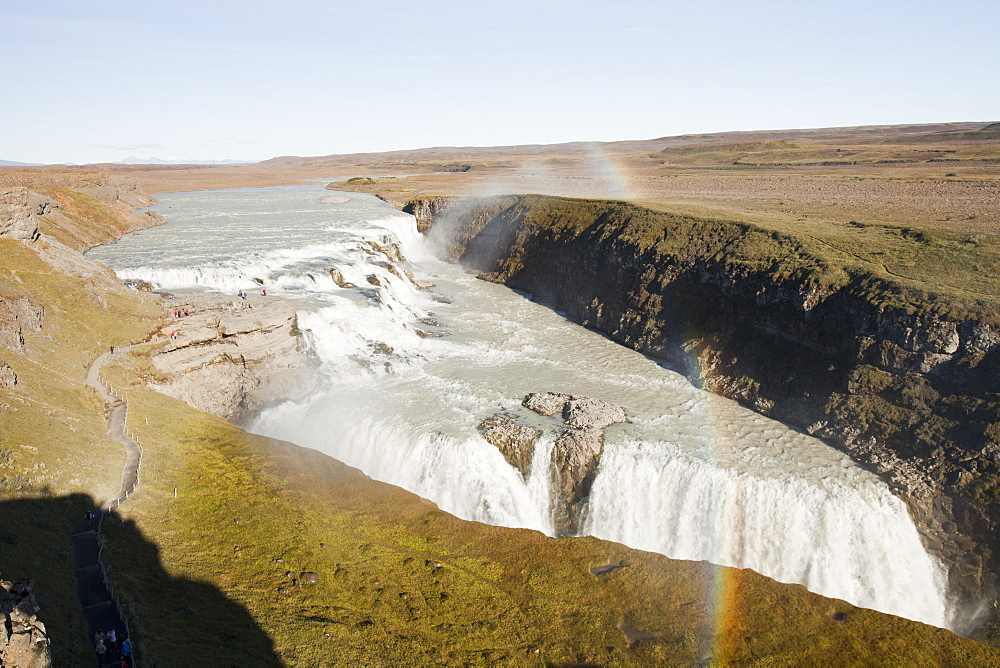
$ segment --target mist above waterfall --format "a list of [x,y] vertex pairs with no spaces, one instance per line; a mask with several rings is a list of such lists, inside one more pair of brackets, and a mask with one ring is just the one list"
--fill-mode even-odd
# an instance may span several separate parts
[[[604,451],[588,502],[585,532],[675,557],[746,568],[863,606],[942,626],[948,625],[944,571],[925,551],[905,507],[877,478],[821,442],[694,387],[682,377],[502,287],[480,281],[457,266],[432,259],[410,218],[369,195],[350,193],[347,203],[322,202],[330,193],[319,186],[162,195],[159,211],[172,222],[91,253],[126,277],[145,279],[167,290],[213,290],[226,293],[267,287],[269,294],[296,301],[300,323],[322,365],[322,385],[305,401],[276,405],[260,414],[251,429],[323,451],[377,478],[407,488],[462,518],[552,532],[549,460],[556,424],[522,412],[519,400],[528,392],[553,391],[598,398],[624,406],[632,422],[606,428]],[[546,429],[526,479],[477,433],[476,424],[499,411],[519,413]],[[407,271],[435,286],[422,291],[407,276]],[[396,244],[409,262],[393,257]]]

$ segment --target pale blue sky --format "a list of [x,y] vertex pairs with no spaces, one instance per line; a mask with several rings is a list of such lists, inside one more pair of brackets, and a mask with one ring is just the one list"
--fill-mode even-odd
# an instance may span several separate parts
[[8,78],[0,109],[0,159],[34,162],[114,161],[129,156],[196,159],[263,159],[279,155],[314,155],[446,145],[490,145],[649,138],[693,132],[1000,119],[1000,4],[997,0],[820,2],[773,0],[633,1],[353,0],[218,1],[162,0],[0,0],[0,55]]

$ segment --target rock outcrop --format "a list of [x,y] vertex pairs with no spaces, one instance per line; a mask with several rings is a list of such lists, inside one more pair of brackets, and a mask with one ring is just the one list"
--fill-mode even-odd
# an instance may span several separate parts
[[305,351],[294,308],[290,303],[277,298],[248,295],[246,299],[213,295],[192,295],[169,300],[168,308],[191,314],[174,318],[161,333],[170,343],[157,349],[152,359],[156,374],[147,379],[153,389],[186,401],[196,408],[235,421],[247,418],[269,403],[303,397],[311,390],[316,379],[313,361]]
[[702,219],[654,211],[626,203],[536,196],[506,196],[473,200],[414,202],[407,209],[434,217],[427,236],[436,237],[451,258],[481,272],[481,277],[530,293],[536,299],[619,343],[662,359],[700,385],[823,438],[880,475],[909,506],[931,549],[949,564],[953,588],[973,599],[994,594],[1000,584],[1000,479],[1000,309],[995,301],[937,293],[864,264],[835,263],[798,238],[744,223]]
[[36,617],[40,609],[32,591],[33,583],[32,579],[24,579],[14,583],[0,580],[0,618],[3,622],[0,626],[0,665],[21,668],[46,668],[52,665],[49,649],[49,642],[44,624]]
[[430,227],[431,221],[436,219],[440,220],[440,213],[456,202],[459,198],[451,197],[427,197],[412,201],[404,206],[402,210],[412,215],[416,218],[417,228],[419,232],[424,232]]
[[500,451],[511,466],[518,470],[524,479],[528,479],[535,445],[542,432],[530,426],[519,424],[516,417],[505,413],[499,413],[488,418],[478,425],[478,429],[485,440],[496,447]]
[[0,387],[14,387],[18,382],[16,373],[7,363],[0,359]]
[[128,231],[147,228],[165,222],[161,216],[148,208],[156,200],[140,190],[135,180],[119,175],[87,172],[74,174],[70,177],[56,172],[32,171],[0,175],[0,238],[7,236],[28,242],[47,237],[77,251],[84,251],[96,245],[113,242]]
[[[596,474],[603,445],[603,429],[609,425],[627,421],[627,416],[621,407],[596,399],[561,393],[544,392],[527,394],[521,405],[545,417],[560,416],[562,423],[552,449],[550,473],[554,495],[550,502],[556,535],[575,535],[579,532],[583,508]],[[536,444],[543,431],[519,422],[517,416],[507,413],[498,413],[483,421],[478,428],[484,439],[499,449],[510,465],[518,470],[524,479],[528,478]]]
[[45,317],[44,308],[27,296],[21,296],[4,298],[0,295],[0,346],[18,352],[22,352],[25,344],[24,335],[25,331],[36,332],[41,331]]
[[553,522],[558,535],[574,535],[579,532],[583,506],[589,494],[598,466],[603,446],[603,429],[609,425],[628,421],[625,411],[619,406],[596,399],[565,394],[545,392],[528,394],[521,405],[545,416],[561,415],[564,428],[555,440],[552,456],[552,482],[556,495],[553,501]]
[[40,235],[38,228],[38,216],[44,215],[50,209],[50,202],[45,198],[23,187],[18,188],[0,189],[0,237],[7,237],[24,241],[35,241]]

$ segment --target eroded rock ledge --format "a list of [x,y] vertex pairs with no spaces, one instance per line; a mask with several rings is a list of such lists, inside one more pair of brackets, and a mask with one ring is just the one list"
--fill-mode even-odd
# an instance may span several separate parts
[[[558,535],[576,535],[579,531],[582,518],[582,507],[588,497],[598,466],[604,440],[603,430],[609,425],[628,421],[625,412],[620,406],[596,399],[561,393],[544,392],[528,394],[521,405],[543,416],[561,416],[563,423],[553,447],[550,471],[555,494],[551,502],[555,528]],[[526,478],[529,474],[535,446],[544,431],[520,423],[515,415],[507,413],[498,413],[483,421],[478,427],[485,440],[498,448],[508,462]]]
[[233,421],[244,420],[271,402],[302,398],[312,389],[316,380],[315,363],[307,352],[297,324],[297,315],[293,304],[278,298],[249,295],[245,298],[203,294],[170,297],[165,303],[169,312],[179,312],[159,334],[168,342],[155,349],[152,359],[155,374],[146,379],[151,388],[184,401],[199,409]]

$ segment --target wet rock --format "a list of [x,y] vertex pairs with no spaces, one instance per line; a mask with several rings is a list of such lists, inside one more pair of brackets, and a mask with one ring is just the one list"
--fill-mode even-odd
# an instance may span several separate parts
[[581,505],[589,494],[596,472],[603,446],[603,433],[601,429],[576,429],[568,428],[555,440],[552,456],[553,470],[552,468],[553,487],[558,495],[554,502],[554,524],[559,535],[574,535],[578,533],[580,526]]
[[370,342],[368,346],[374,354],[389,356],[394,354],[394,349],[389,345],[383,342]]
[[577,429],[602,429],[612,424],[626,422],[627,418],[625,412],[620,406],[588,397],[571,397],[565,404],[562,410],[563,418],[567,426]]
[[373,286],[377,286],[381,287],[382,283],[380,279],[374,274],[370,274],[366,276],[366,281]]
[[401,249],[398,243],[392,241],[391,238],[384,237],[381,244],[374,241],[369,241],[368,246],[377,253],[384,254],[391,262],[404,262],[405,260],[402,254]]
[[340,270],[335,268],[330,268],[329,273],[332,280],[341,288],[356,288],[354,284],[347,281]]
[[415,286],[420,289],[428,289],[436,286],[433,282],[416,279],[413,273],[407,270],[404,270],[404,274],[410,281]]
[[422,329],[414,328],[414,332],[421,338],[440,338],[445,336],[446,334],[442,332],[430,332]]
[[559,535],[572,535],[578,533],[582,507],[590,491],[603,447],[603,429],[611,424],[628,421],[625,412],[620,406],[596,399],[560,393],[545,392],[528,394],[523,401],[522,405],[544,416],[560,415],[564,420],[565,428],[555,441],[552,456],[552,481],[558,497],[553,500],[555,529]]
[[535,444],[542,432],[531,427],[518,424],[515,417],[502,413],[498,413],[479,424],[477,428],[485,440],[495,446],[503,455],[509,464],[520,472],[523,478],[528,478]]
[[142,292],[152,292],[154,287],[153,284],[147,281],[139,279],[123,279],[122,282],[128,288]]
[[522,403],[523,406],[544,416],[550,416],[562,413],[563,409],[566,404],[572,397],[571,395],[558,393],[544,392],[542,393],[532,393],[527,395]]

